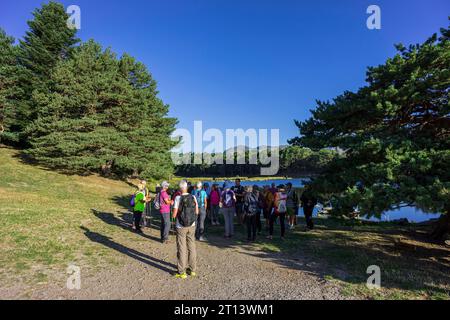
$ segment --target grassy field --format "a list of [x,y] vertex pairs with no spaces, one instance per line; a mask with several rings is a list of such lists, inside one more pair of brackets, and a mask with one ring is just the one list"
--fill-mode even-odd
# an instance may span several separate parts
[[[105,267],[112,268],[118,261],[114,250],[90,241],[85,235],[81,227],[85,227],[94,232],[111,236],[120,241],[141,241],[144,246],[148,240],[131,236],[127,228],[118,228],[111,218],[124,217],[129,196],[134,188],[128,183],[106,179],[96,176],[67,176],[23,163],[15,150],[0,147],[0,286],[8,286],[19,280],[32,286],[38,283],[45,283],[56,277],[65,277],[65,269],[69,263],[85,266],[92,270]],[[322,276],[341,285],[345,294],[362,298],[379,299],[449,299],[450,285],[450,248],[427,242],[423,230],[415,226],[398,226],[386,223],[381,224],[319,219],[315,231],[306,233],[299,229],[289,233],[285,241],[275,239],[271,241],[260,240],[255,244],[261,253],[282,253],[294,260],[305,258],[315,263]],[[367,277],[366,270],[369,265],[378,265],[381,269],[381,290],[368,290],[365,285]],[[212,236],[221,235],[222,229],[215,228],[210,230]],[[237,244],[245,238],[241,231]],[[286,260],[280,259],[279,263],[284,265]]]
[[104,211],[116,213],[120,210],[124,211],[122,203],[134,189],[124,182],[110,180],[94,176],[84,177],[63,175],[25,164],[17,157],[18,153],[12,149],[0,148],[0,281],[4,284],[19,279],[29,282],[43,281],[56,272],[64,273],[68,263],[84,263],[92,266],[102,262],[114,262],[113,258],[108,250],[92,243],[84,236],[80,226],[88,226],[96,230],[111,234],[122,232],[125,237],[125,231],[103,223],[93,214],[91,209],[100,208]]
[[[272,253],[281,253],[289,258],[276,261],[282,265],[292,268],[292,262],[305,260],[314,264],[320,271],[321,276],[342,286],[344,295],[373,299],[450,299],[450,247],[427,242],[426,234],[428,227],[420,228],[414,225],[408,226],[400,226],[390,223],[374,223],[358,221],[345,221],[338,219],[321,219],[315,219],[316,227],[314,231],[305,232],[303,226],[298,226],[294,231],[288,232],[286,237],[283,241],[276,237],[271,242],[262,237],[255,243],[263,252]],[[366,283],[369,276],[366,269],[373,264],[381,268],[381,290],[372,290],[367,288]],[[246,239],[242,229],[240,239]],[[306,273],[311,271],[305,268]],[[303,271],[303,266],[298,268]]]

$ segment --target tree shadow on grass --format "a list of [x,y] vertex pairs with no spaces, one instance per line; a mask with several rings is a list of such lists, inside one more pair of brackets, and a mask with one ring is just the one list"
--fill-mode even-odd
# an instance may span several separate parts
[[[101,220],[107,224],[122,228],[123,229],[132,232],[132,224],[133,218],[132,213],[128,212],[120,212],[121,218],[118,217],[112,213],[104,212],[99,211],[95,209],[91,209],[94,215]],[[161,240],[159,238],[143,233],[135,233],[138,235],[147,239],[157,241],[159,242]]]
[[424,294],[429,297],[450,297],[450,249],[434,245],[428,242],[423,243],[407,228],[402,229],[394,227],[388,229],[359,226],[352,227],[346,226],[341,226],[337,223],[316,219],[316,231],[308,232],[301,231],[303,223],[294,231],[287,231],[286,240],[279,240],[279,225],[274,228],[274,240],[268,240],[263,236],[258,237],[256,243],[245,243],[246,235],[245,228],[236,226],[235,239],[231,240],[223,239],[221,234],[223,227],[209,229],[208,244],[223,249],[235,249],[244,254],[275,263],[286,269],[296,270],[316,276],[323,281],[330,277],[348,284],[361,285],[357,291],[371,297],[377,293],[365,291],[365,285],[369,276],[366,272],[368,267],[372,265],[378,265],[381,269],[382,288],[391,290],[382,292],[390,297],[405,294],[396,290],[401,290],[420,295]]
[[[356,234],[334,233],[340,229],[334,226],[329,230],[325,227],[320,226],[320,232],[305,233],[297,232],[289,234],[285,242],[279,241],[274,241],[270,244],[281,251],[279,253],[269,252],[247,252],[246,254],[269,260],[286,268],[312,273],[324,279],[330,276],[335,279],[351,284],[365,285],[369,276],[366,272],[369,266],[376,265],[381,268],[381,285],[383,289],[403,290],[420,294],[425,293],[429,296],[450,297],[450,267],[449,250],[444,248],[431,248],[412,245],[408,242],[394,243],[392,231],[385,234],[381,231],[374,233],[378,238],[365,242],[364,237],[370,236],[370,231],[365,234],[359,230]],[[395,295],[395,291],[390,292]]]
[[86,237],[93,242],[95,242],[117,251],[141,262],[153,267],[172,274],[176,271],[176,266],[173,264],[150,256],[133,249],[127,247],[112,240],[111,238],[95,232],[90,231],[88,228],[81,226],[80,228],[82,229]]

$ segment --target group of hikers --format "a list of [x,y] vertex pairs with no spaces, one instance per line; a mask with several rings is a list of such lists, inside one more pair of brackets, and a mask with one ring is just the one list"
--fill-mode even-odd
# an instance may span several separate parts
[[161,242],[165,244],[169,241],[170,230],[173,224],[176,234],[178,269],[177,278],[185,279],[187,275],[196,276],[196,252],[195,241],[206,241],[205,231],[207,221],[212,227],[221,225],[219,215],[223,215],[224,231],[224,238],[231,239],[234,235],[234,220],[236,216],[239,225],[247,225],[247,240],[251,243],[262,231],[261,214],[265,221],[265,227],[268,232],[267,239],[273,239],[274,225],[278,222],[280,226],[281,239],[284,240],[286,227],[293,230],[297,224],[297,214],[299,207],[303,208],[306,221],[306,231],[314,228],[312,216],[317,201],[307,185],[300,198],[291,183],[276,186],[273,182],[271,186],[258,187],[258,185],[243,187],[240,179],[236,179],[234,185],[229,181],[225,181],[221,187],[216,183],[211,184],[199,182],[193,185],[185,179],[181,181],[176,190],[170,190],[170,184],[165,181],[158,186],[156,196],[152,199],[145,180],[138,183],[138,189],[131,199],[131,204],[133,208],[133,230],[142,234],[142,225],[147,225],[147,221],[151,217],[152,207],[160,213],[161,219],[160,230]]

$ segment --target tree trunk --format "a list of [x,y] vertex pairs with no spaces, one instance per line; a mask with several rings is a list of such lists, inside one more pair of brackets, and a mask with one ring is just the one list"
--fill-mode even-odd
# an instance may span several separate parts
[[438,220],[434,229],[430,235],[431,238],[435,240],[443,240],[445,236],[449,233],[450,233],[450,214],[448,211],[447,214],[443,214]]

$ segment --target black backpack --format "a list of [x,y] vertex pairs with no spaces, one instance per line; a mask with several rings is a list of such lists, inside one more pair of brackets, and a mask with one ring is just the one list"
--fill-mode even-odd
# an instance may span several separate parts
[[260,205],[258,197],[253,193],[249,193],[245,195],[244,208],[245,211],[248,216],[252,216],[256,214],[260,208]]
[[194,196],[189,194],[190,195],[182,195],[180,199],[180,204],[179,202],[177,218],[181,226],[185,227],[189,227],[195,222],[197,218],[196,211],[196,204],[194,198]]

